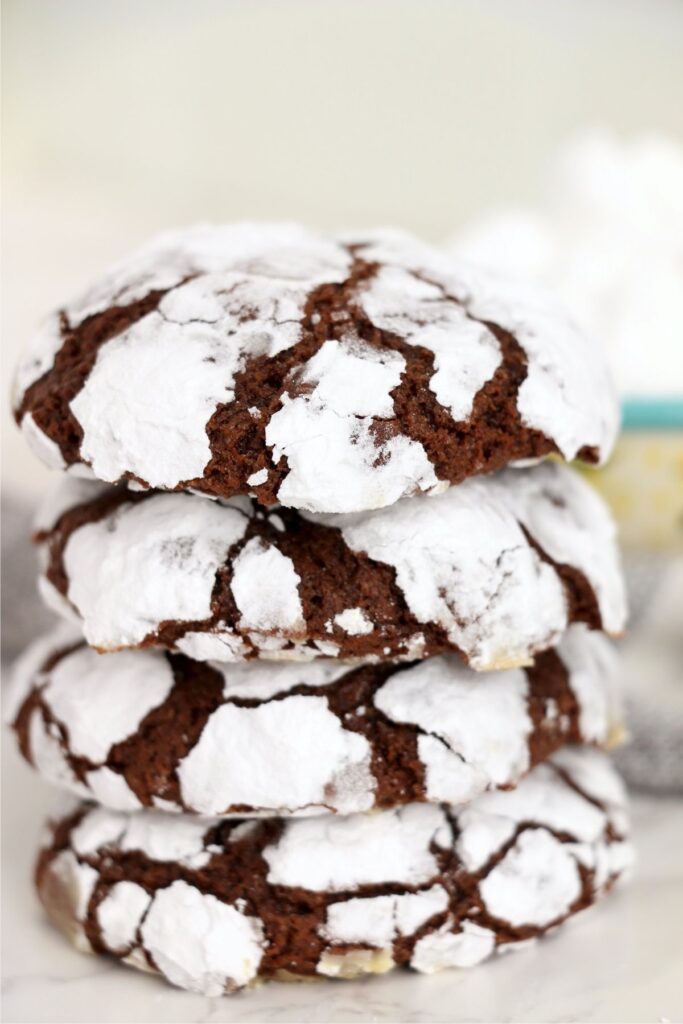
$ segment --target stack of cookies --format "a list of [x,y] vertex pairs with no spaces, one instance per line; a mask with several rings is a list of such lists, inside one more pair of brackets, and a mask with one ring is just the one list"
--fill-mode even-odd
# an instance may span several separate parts
[[51,822],[36,870],[37,889],[50,917],[81,949],[107,954],[211,996],[266,978],[350,977],[406,964],[422,972],[470,964],[546,933],[605,893],[630,864],[624,789],[602,752],[622,731],[609,641],[624,625],[624,597],[612,522],[600,499],[564,461],[602,462],[614,444],[617,405],[599,351],[542,298],[453,262],[402,233],[380,232],[325,238],[291,225],[200,228],[161,236],[47,321],[18,371],[16,413],[25,437],[40,458],[66,475],[37,517],[42,595],[65,623],[29,649],[17,665],[9,712],[22,752],[46,779],[76,794]]

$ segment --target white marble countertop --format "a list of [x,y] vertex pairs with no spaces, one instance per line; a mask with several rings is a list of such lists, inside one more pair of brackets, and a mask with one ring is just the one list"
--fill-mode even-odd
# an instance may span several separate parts
[[32,864],[42,821],[54,795],[19,759],[10,740],[3,748],[3,1020],[8,1024],[49,1022],[139,1024],[199,1024],[205,1022],[336,1022],[340,1021],[501,1022],[671,1022],[683,1020],[683,801],[639,796],[634,801],[634,831],[640,861],[633,881],[557,934],[532,948],[495,959],[471,971],[453,971],[430,977],[403,972],[358,982],[322,982],[296,985],[272,984],[228,998],[210,999],[176,990],[157,979],[100,959],[77,953],[45,919],[31,887]]

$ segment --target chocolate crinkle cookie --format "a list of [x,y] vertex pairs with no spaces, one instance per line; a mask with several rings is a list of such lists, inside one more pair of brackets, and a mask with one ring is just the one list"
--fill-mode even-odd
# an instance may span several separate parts
[[154,649],[98,655],[68,626],[34,644],[17,665],[7,707],[22,753],[49,781],[119,811],[147,807],[209,815],[279,815],[348,814],[424,801],[462,805],[487,790],[512,786],[535,765],[566,744],[614,745],[622,733],[621,708],[615,689],[616,663],[608,640],[574,625],[555,650],[540,655],[533,667],[477,675],[451,654],[411,664],[350,666],[336,661],[227,665],[203,663]]
[[355,512],[385,507],[408,495],[439,492],[474,475],[554,453],[567,460],[604,461],[612,448],[618,425],[618,406],[599,348],[541,296],[457,262],[405,234],[388,231],[326,238],[294,225],[244,225],[195,228],[163,235],[117,266],[78,299],[48,317],[19,367],[15,388],[15,414],[30,445],[46,463],[111,482],[129,480],[144,488],[193,489],[215,497],[254,494],[260,503],[326,513]]
[[512,468],[485,478],[468,480],[438,496],[407,499],[385,509],[358,515],[322,517],[283,509],[269,511],[242,497],[219,503],[187,494],[133,493],[130,489],[68,479],[40,511],[37,534],[43,549],[42,594],[59,613],[81,620],[87,642],[102,651],[159,644],[199,660],[238,661],[252,658],[309,660],[320,657],[398,659],[412,660],[453,650],[474,668],[485,670],[528,664],[535,653],[553,646],[572,621],[617,634],[624,627],[624,594],[612,519],[595,492],[566,466],[548,463],[521,472]]
[[463,809],[420,803],[371,815],[232,821],[146,811],[127,814],[80,803],[51,822],[35,875],[40,896],[52,920],[82,949],[112,955],[137,968],[161,973],[175,985],[211,996],[233,991],[263,978],[352,977],[405,965],[427,974],[448,967],[466,967],[538,937],[594,903],[631,866],[625,793],[618,777],[600,752],[568,747],[532,771],[514,791],[487,793]]

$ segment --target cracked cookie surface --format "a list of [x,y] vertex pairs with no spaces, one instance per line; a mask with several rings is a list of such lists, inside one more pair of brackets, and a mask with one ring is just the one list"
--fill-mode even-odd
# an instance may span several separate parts
[[567,466],[547,463],[523,472],[509,469],[485,478],[468,480],[438,496],[407,499],[374,513],[324,517],[282,509],[268,511],[243,498],[218,503],[186,494],[138,493],[70,479],[46,502],[38,521],[44,565],[41,591],[58,612],[82,620],[86,641],[100,650],[161,645],[200,660],[237,661],[253,658],[308,660],[325,657],[413,660],[455,650],[475,669],[505,668],[528,663],[533,654],[553,646],[572,621],[618,633],[624,625],[624,593],[611,517],[598,495]]
[[621,731],[621,711],[615,691],[615,662],[606,638],[575,625],[556,649],[540,655],[533,667],[477,675],[451,654],[412,664],[351,666],[332,661],[282,664],[213,665],[154,650],[98,655],[68,626],[34,644],[17,664],[7,707],[24,757],[49,781],[117,810],[132,810],[143,806],[208,815],[269,814],[303,816],[329,812],[348,814],[418,802],[464,804],[487,790],[512,786],[535,765],[566,744],[613,744]]
[[113,269],[80,298],[52,315],[34,339],[17,373],[15,410],[29,444],[51,466],[91,473],[108,483],[126,479],[157,489],[193,489],[220,498],[251,493],[264,505],[280,504],[313,512],[354,512],[383,507],[411,494],[439,492],[449,485],[513,462],[558,454],[568,460],[603,461],[613,447],[619,410],[609,378],[596,346],[541,297],[457,263],[407,235],[388,231],[326,238],[294,225],[242,225],[197,228],[163,235]]
[[629,867],[632,859],[624,787],[603,754],[589,749],[567,748],[533,770],[514,791],[487,793],[459,811],[443,805],[413,804],[397,810],[343,817],[225,821],[147,811],[128,814],[82,804],[65,811],[50,824],[35,878],[41,899],[53,921],[83,950],[112,955],[137,968],[159,972],[173,984],[212,996],[236,990],[262,977],[350,977],[406,965],[423,972],[474,965],[494,953],[534,939],[594,903]]

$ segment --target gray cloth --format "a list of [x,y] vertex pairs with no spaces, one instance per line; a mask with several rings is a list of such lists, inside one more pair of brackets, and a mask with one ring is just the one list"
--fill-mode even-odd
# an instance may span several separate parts
[[37,563],[36,554],[30,541],[33,512],[28,504],[9,495],[3,495],[1,508],[2,520],[2,584],[1,605],[2,627],[2,659],[5,664],[17,656],[28,643],[46,629],[55,618],[40,602],[36,591]]
[[[650,790],[683,792],[683,630],[681,626],[683,603],[683,555],[677,559],[659,556],[635,558],[627,555],[626,566],[632,609],[632,627],[626,639],[620,643],[630,740],[615,756],[620,769],[631,786]],[[4,661],[14,658],[31,640],[47,628],[54,617],[43,608],[36,591],[36,558],[29,542],[31,511],[24,503],[9,498],[3,499],[2,548],[3,576],[2,601],[2,649]]]
[[632,611],[629,632],[619,645],[623,668],[623,685],[625,693],[630,740],[616,755],[617,764],[633,787],[662,791],[683,792],[683,555],[638,555],[627,553],[624,559]]

